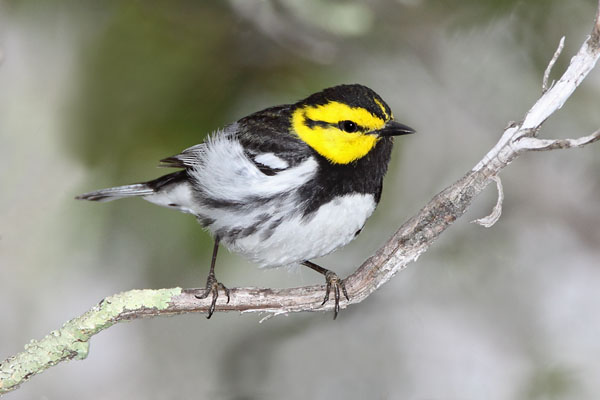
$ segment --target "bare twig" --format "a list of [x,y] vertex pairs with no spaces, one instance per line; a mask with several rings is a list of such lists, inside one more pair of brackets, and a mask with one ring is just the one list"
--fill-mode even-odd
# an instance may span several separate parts
[[502,206],[504,198],[504,195],[502,183],[498,176],[491,176],[490,179],[495,181],[497,188],[498,193],[498,197],[497,202],[492,211],[488,216],[471,221],[471,223],[475,223],[488,228],[492,227],[499,219],[501,215],[502,211]]
[[570,148],[581,147],[594,142],[600,140],[600,130],[599,130],[590,135],[574,139],[541,139],[529,137],[521,137],[516,141],[518,148],[531,151],[543,151],[559,149],[566,149]]
[[[548,85],[549,77],[551,73],[552,69],[561,53],[564,47],[565,36],[563,36],[560,41],[557,49],[554,54],[545,71],[543,78],[542,89],[542,93],[544,93],[549,89]],[[552,85],[555,83],[553,81]]]
[[[543,140],[531,136],[549,116],[560,108],[595,65],[600,55],[600,0],[599,8],[592,33],[571,61],[569,67],[555,85],[548,89],[528,112],[521,123],[508,126],[498,142],[473,169],[456,182],[439,193],[413,217],[400,227],[398,231],[381,248],[346,279],[346,286],[351,300],[340,305],[345,308],[352,303],[359,303],[426,251],[439,235],[467,210],[473,199],[494,179],[501,170],[524,152],[584,146],[600,139],[600,130],[589,136],[575,139]],[[0,394],[13,390],[32,376],[62,361],[75,358],[81,359],[86,357],[90,338],[95,334],[120,321],[163,315],[169,315],[193,312],[207,312],[211,299],[201,300],[194,297],[198,290],[174,288],[157,290],[133,290],[109,297],[83,315],[68,322],[60,329],[37,341],[32,341],[24,351],[4,361],[0,366]],[[228,305],[222,297],[217,304],[216,311],[267,312],[275,315],[302,311],[329,311],[334,306],[330,303],[321,306],[325,288],[321,286],[310,286],[301,288],[285,289],[231,288],[231,299]]]

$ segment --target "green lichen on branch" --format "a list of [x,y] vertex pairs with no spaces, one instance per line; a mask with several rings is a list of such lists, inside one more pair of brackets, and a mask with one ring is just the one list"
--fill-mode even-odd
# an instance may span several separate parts
[[92,336],[120,321],[123,313],[131,310],[150,309],[164,310],[168,307],[173,297],[181,294],[181,288],[173,288],[171,289],[149,290],[133,290],[108,297],[82,315],[67,322],[59,329],[52,332],[40,340],[33,340],[25,346],[24,351],[3,361],[0,365],[0,394],[11,391],[34,375],[62,361],[70,359],[84,359],[88,356],[89,341]]

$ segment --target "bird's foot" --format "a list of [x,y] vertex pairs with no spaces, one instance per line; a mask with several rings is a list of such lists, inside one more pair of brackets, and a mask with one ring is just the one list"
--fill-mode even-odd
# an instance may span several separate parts
[[227,299],[228,304],[230,300],[230,290],[216,279],[215,275],[212,271],[207,278],[205,292],[201,295],[194,295],[198,299],[203,299],[207,298],[212,293],[212,299],[210,307],[208,312],[207,319],[210,319],[215,310],[219,289],[226,293]]
[[349,297],[346,289],[344,280],[339,278],[337,274],[332,271],[327,270],[325,274],[326,284],[326,293],[323,301],[321,304],[321,306],[325,304],[329,299],[330,292],[333,288],[334,294],[334,298],[335,302],[334,309],[334,320],[336,319],[340,309],[339,303],[340,301],[340,291],[342,292],[345,298],[349,301]]

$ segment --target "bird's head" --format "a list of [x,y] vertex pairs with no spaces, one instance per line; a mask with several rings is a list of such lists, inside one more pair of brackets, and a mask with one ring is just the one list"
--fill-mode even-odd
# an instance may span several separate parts
[[389,107],[377,93],[363,85],[354,84],[335,86],[314,94],[294,105],[291,117],[291,131],[318,153],[334,164],[347,164],[366,156],[382,138],[413,133],[414,129],[395,121],[392,113]]

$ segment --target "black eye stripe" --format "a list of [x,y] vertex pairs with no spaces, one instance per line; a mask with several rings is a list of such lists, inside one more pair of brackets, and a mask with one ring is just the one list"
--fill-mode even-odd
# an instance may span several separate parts
[[323,127],[323,128],[332,126],[336,126],[338,125],[328,123],[323,121],[313,120],[305,116],[305,123],[308,128],[313,129],[316,127]]
[[356,126],[356,130],[351,132],[367,132],[368,129],[351,121],[341,121],[338,123],[331,123],[323,121],[315,120],[308,118],[305,113],[304,118],[305,125],[312,130],[316,127],[320,127],[324,128],[331,127],[337,128],[346,131],[342,128],[341,124],[345,122],[352,122]]

